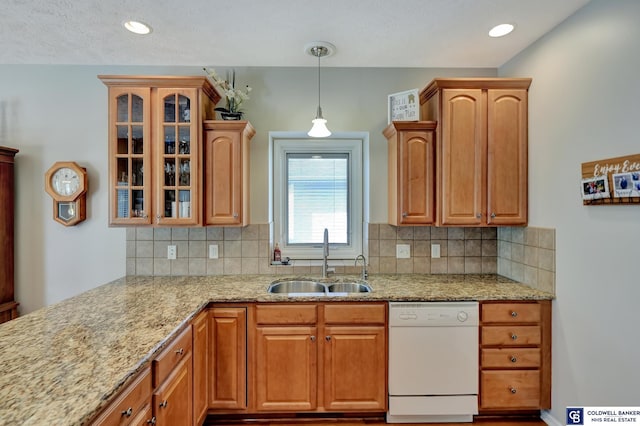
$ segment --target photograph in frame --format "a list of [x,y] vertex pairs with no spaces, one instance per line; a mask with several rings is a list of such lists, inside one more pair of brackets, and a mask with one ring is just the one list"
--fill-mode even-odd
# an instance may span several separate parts
[[603,175],[594,177],[582,179],[581,184],[581,192],[583,200],[590,200],[608,198],[610,197],[609,185],[608,184],[608,179],[606,175]]

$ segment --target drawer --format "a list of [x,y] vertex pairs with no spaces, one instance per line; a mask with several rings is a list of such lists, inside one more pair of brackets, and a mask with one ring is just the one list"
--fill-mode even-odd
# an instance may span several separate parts
[[159,386],[167,377],[178,363],[190,353],[192,349],[192,329],[190,325],[184,330],[152,361],[153,373],[153,384],[154,388]]
[[481,323],[538,323],[541,319],[541,306],[537,303],[481,303]]
[[256,320],[257,324],[316,324],[317,320],[317,305],[313,304],[307,305],[285,304],[287,305],[280,304],[276,305],[256,305]]
[[150,369],[147,368],[128,386],[122,391],[114,402],[108,406],[106,410],[101,414],[93,424],[97,426],[126,425],[130,424],[132,420],[139,418],[145,407],[149,403],[152,389],[151,386],[151,376]]
[[483,346],[488,345],[511,345],[515,346],[528,345],[539,345],[541,342],[541,330],[539,326],[481,326],[481,343]]
[[540,408],[540,370],[509,371],[504,371],[496,370],[494,371],[482,371],[480,378],[480,408],[511,408],[534,409]]
[[541,365],[541,353],[539,348],[521,348],[493,349],[483,348],[481,351],[481,368],[539,368]]
[[386,320],[386,304],[375,303],[367,304],[341,304],[326,304],[324,307],[324,319],[326,324],[379,324],[384,325]]

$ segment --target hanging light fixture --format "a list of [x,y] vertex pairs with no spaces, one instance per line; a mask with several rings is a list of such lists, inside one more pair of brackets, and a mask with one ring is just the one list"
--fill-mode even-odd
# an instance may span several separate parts
[[318,58],[318,105],[316,118],[312,121],[313,125],[311,129],[307,134],[311,137],[327,137],[331,135],[331,131],[327,128],[326,124],[327,120],[323,118],[320,100],[320,96],[321,92],[320,87],[320,60],[322,57],[329,56],[335,51],[335,46],[326,42],[313,42],[305,46],[305,51],[309,54]]

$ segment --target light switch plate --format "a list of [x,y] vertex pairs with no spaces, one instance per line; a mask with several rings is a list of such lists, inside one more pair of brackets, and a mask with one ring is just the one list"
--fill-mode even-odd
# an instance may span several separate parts
[[396,258],[410,258],[410,245],[408,244],[397,244],[396,247]]
[[218,245],[216,244],[210,244],[209,247],[209,259],[217,259],[219,258]]
[[168,245],[167,248],[167,258],[170,260],[175,260],[177,256],[177,246],[175,245]]
[[440,244],[431,244],[431,258],[439,258],[441,257]]

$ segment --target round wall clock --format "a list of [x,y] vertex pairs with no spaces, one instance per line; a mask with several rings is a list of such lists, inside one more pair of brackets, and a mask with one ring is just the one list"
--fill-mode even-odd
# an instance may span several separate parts
[[45,190],[53,199],[53,219],[66,226],[70,226],[78,224],[86,219],[86,194],[88,187],[88,180],[86,169],[81,167],[76,162],[56,162],[45,174]]

